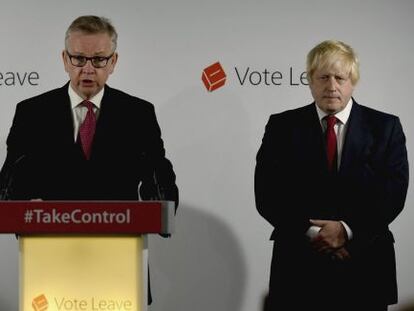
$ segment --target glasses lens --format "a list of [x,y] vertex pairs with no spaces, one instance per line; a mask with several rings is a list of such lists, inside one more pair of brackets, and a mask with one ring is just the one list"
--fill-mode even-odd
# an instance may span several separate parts
[[73,65],[76,66],[81,67],[85,65],[87,60],[86,57],[80,56],[71,56],[70,58]]
[[108,59],[104,57],[94,57],[90,60],[92,61],[92,65],[96,68],[102,68],[106,66]]

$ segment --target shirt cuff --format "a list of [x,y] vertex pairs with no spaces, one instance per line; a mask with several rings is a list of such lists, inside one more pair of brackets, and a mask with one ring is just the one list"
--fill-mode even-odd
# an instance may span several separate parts
[[344,227],[346,231],[348,239],[349,240],[351,240],[353,236],[352,230],[350,228],[344,221],[340,221]]
[[[318,234],[321,229],[321,227],[313,225],[314,226],[310,226],[308,230],[306,232],[306,236],[312,239]],[[346,231],[348,240],[351,240],[353,236],[352,230],[350,228],[344,221],[340,221],[341,223],[344,227]]]
[[321,229],[321,227],[313,225],[309,227],[309,228],[306,232],[306,236],[311,239],[312,239],[317,236],[319,232]]

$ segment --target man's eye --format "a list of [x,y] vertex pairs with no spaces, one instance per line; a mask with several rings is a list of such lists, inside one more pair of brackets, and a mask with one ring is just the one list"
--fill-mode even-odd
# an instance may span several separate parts
[[94,60],[96,62],[102,62],[106,60],[104,57],[95,57]]
[[81,62],[85,61],[85,57],[81,56],[74,56],[74,57],[77,61]]

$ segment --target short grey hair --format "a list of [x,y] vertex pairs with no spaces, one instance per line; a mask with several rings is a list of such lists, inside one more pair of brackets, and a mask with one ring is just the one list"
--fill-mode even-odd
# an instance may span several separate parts
[[75,19],[68,28],[65,35],[65,49],[68,50],[68,40],[71,33],[76,32],[81,32],[87,34],[96,34],[105,33],[109,35],[111,39],[112,43],[112,51],[115,52],[117,45],[117,41],[118,35],[115,28],[111,22],[108,18],[95,16],[91,15],[84,15],[86,16],[81,16]]

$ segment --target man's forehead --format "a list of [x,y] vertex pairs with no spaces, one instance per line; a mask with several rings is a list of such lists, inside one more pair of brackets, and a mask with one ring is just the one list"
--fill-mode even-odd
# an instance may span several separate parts
[[349,75],[350,73],[350,69],[351,69],[349,65],[340,60],[337,60],[333,62],[327,62],[318,67],[317,67],[316,71],[320,74],[344,75]]
[[78,31],[69,34],[68,41],[69,44],[92,45],[100,44],[101,45],[108,45],[112,44],[112,41],[110,36],[106,33],[86,33]]
[[110,35],[106,32],[94,32],[92,33],[84,31],[78,30],[76,30],[69,33],[69,38],[73,37],[82,38],[87,38],[85,39],[92,38],[106,38],[110,40],[111,39]]
[[107,54],[112,47],[112,43],[111,39],[109,35],[105,33],[101,33],[91,34],[80,32],[74,32],[69,36],[68,45],[70,52],[80,54],[85,54],[102,55]]

